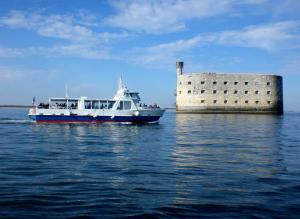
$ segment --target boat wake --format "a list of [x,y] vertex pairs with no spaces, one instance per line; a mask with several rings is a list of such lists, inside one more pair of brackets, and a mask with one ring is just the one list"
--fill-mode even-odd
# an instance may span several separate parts
[[4,118],[0,118],[0,124],[30,124],[34,123],[34,121],[27,119],[14,119]]

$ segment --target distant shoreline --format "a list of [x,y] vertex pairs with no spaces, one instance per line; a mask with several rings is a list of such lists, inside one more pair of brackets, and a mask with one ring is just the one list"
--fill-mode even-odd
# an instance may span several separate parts
[[0,105],[0,108],[31,108],[35,106],[30,105],[16,105],[8,104],[6,105]]

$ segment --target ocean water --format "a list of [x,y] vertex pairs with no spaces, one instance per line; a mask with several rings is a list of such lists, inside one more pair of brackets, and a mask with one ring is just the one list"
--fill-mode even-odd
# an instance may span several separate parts
[[28,120],[26,109],[0,109],[0,218],[207,218],[299,218],[300,210],[300,113],[287,113],[283,116],[261,115],[208,115],[176,114],[171,111],[167,112],[158,124],[139,125],[111,124],[36,124]]

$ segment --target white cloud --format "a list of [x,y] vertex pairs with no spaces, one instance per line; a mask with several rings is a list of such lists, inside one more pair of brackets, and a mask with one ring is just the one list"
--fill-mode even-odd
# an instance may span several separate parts
[[9,80],[13,80],[25,77],[25,76],[30,74],[30,73],[23,70],[23,71],[19,69],[11,68],[3,66],[0,66],[0,80],[5,80],[3,81]]
[[279,22],[271,24],[258,26],[250,26],[240,31],[225,31],[219,34],[217,34],[216,39],[217,43],[225,45],[230,45],[246,47],[253,47],[263,49],[270,51],[274,50],[287,48],[291,48],[291,44],[296,40],[300,40],[300,34],[295,31],[299,31],[300,23],[293,21],[288,21],[284,22]]
[[242,5],[252,5],[263,4],[268,0],[247,0],[243,1],[233,0],[190,0],[143,0],[139,1],[117,1],[113,2],[113,6],[118,10],[118,14],[107,19],[106,24],[138,32],[155,33],[167,33],[182,30],[186,28],[186,21],[190,19],[200,19],[226,14],[233,12],[235,7]]
[[62,55],[73,56],[90,59],[109,59],[110,57],[110,52],[108,48],[104,47],[93,47],[83,44],[72,44],[68,45],[57,45],[47,51],[52,56]]
[[53,57],[68,56],[79,57],[89,59],[111,59],[110,50],[106,47],[93,47],[89,45],[83,44],[59,44],[52,47],[40,47],[18,48],[8,48],[0,47],[0,58],[26,57],[33,56]]
[[174,63],[174,60],[176,60],[180,57],[184,56],[183,52],[187,53],[186,52],[195,47],[199,46],[202,40],[202,38],[198,36],[192,38],[184,40],[180,40],[173,42],[162,44],[140,49],[136,49],[132,51],[132,56],[131,58],[136,62],[146,64],[159,63],[159,64],[163,63],[168,65],[169,64]]
[[183,39],[172,42],[152,46],[145,48],[135,49],[132,53],[134,57],[138,57],[137,62],[148,64],[157,62],[162,63],[173,63],[174,61],[192,53],[194,49],[206,45],[236,46],[239,47],[248,47],[261,49],[269,52],[273,52],[283,50],[287,50],[296,48],[294,44],[299,45],[300,41],[300,36],[299,32],[300,22],[290,21],[280,22],[265,25],[249,26],[240,30],[235,30],[200,34],[194,37],[187,39]]
[[0,47],[0,58],[7,58],[16,57],[20,57],[24,55],[24,53],[23,49],[11,48]]
[[11,11],[9,15],[0,19],[0,24],[12,27],[13,28],[24,28],[29,26],[29,23],[28,25],[26,17],[24,13],[20,11]]
[[81,57],[91,59],[100,59],[107,58],[109,50],[107,45],[131,37],[132,35],[126,32],[103,32],[93,29],[97,26],[96,19],[93,15],[88,14],[86,11],[80,10],[78,17],[69,15],[61,15],[57,14],[47,15],[35,12],[29,13],[31,12],[12,11],[7,15],[1,18],[0,19],[0,25],[14,29],[21,28],[34,32],[41,36],[65,40],[60,42],[58,44],[47,47],[12,48],[0,47],[0,57],[21,57],[34,55],[53,56],[59,56],[64,55]]
[[37,32],[39,35],[49,37],[69,40],[74,41],[95,41],[96,35],[93,31],[84,26],[79,24],[79,22],[74,16],[66,15],[50,15],[48,16],[37,13],[33,13],[27,12],[27,13],[19,11],[11,11],[8,15],[0,19],[0,24],[7,26],[11,28],[23,28]]
[[37,68],[32,69],[21,66],[18,67],[16,66],[0,65],[0,82],[21,80],[32,80],[32,78],[36,79],[37,80],[42,78],[43,79],[49,80],[58,77],[64,73],[60,71],[53,69],[35,69]]

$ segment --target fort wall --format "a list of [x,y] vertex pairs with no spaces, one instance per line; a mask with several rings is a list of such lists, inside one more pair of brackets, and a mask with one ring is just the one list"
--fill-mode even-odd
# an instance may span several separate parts
[[188,113],[258,113],[283,114],[283,103],[282,80],[282,76],[272,75],[248,74],[235,74],[213,73],[203,73],[183,74],[182,70],[183,66],[183,62],[177,62],[177,79],[176,102],[176,108],[177,112]]

